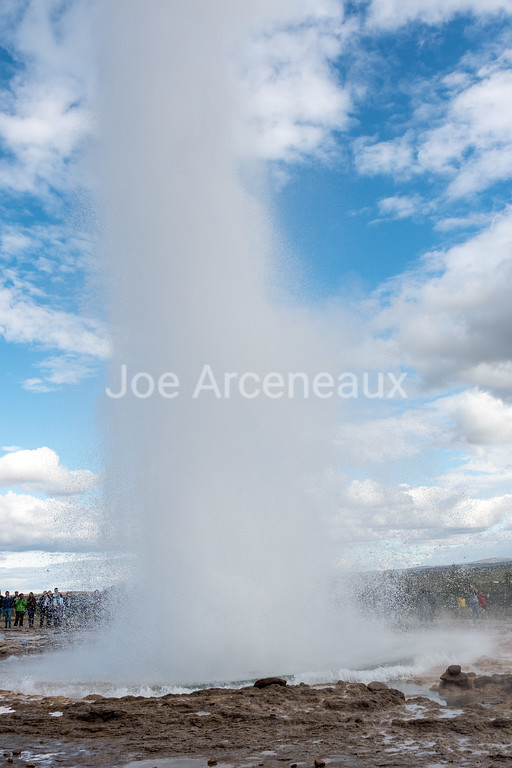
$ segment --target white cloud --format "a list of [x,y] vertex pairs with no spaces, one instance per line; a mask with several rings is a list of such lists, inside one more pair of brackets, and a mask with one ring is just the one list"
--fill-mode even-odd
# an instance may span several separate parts
[[37,87],[31,87],[29,92],[18,93],[17,103],[12,107],[16,110],[15,114],[0,113],[0,142],[7,155],[0,162],[0,186],[11,191],[44,194],[48,185],[57,189],[69,188],[72,183],[69,179],[69,167],[65,164],[84,136],[86,128],[86,114],[74,105],[76,94],[63,88],[53,89],[45,93],[38,83]]
[[354,141],[354,149],[356,166],[360,173],[368,175],[387,174],[395,175],[404,173],[408,176],[413,172],[415,165],[411,136],[406,135],[395,140],[376,142],[368,138],[362,138]]
[[398,219],[413,217],[419,212],[423,212],[428,209],[423,200],[419,195],[403,195],[401,196],[393,196],[381,199],[378,204],[379,215],[383,216]]
[[64,224],[39,224],[34,223],[30,226],[8,223],[0,223],[0,258],[6,262],[16,266],[16,275],[28,274],[33,281],[39,278],[49,278],[54,284],[65,279],[90,265],[95,244],[90,236]]
[[97,367],[97,361],[89,356],[84,356],[68,354],[47,358],[34,366],[45,373],[44,378],[34,377],[26,379],[21,383],[24,389],[35,392],[45,392],[54,391],[66,385],[76,384],[96,373]]
[[24,491],[57,495],[74,495],[83,493],[97,485],[97,478],[93,473],[87,470],[70,470],[60,464],[58,455],[47,446],[32,450],[22,450],[12,451],[0,458],[0,486],[10,488],[17,487]]
[[422,170],[439,173],[450,173],[455,175],[447,190],[450,197],[461,197],[486,188],[496,181],[510,177],[512,173],[512,111],[508,106],[512,100],[512,70],[495,71],[457,94],[449,104],[444,124],[425,134],[418,150],[418,161]]
[[[92,117],[94,102],[95,62],[95,19],[98,3],[81,0],[62,5],[31,0],[22,4],[3,4],[2,43],[14,62],[6,71],[9,78],[0,91],[0,190],[10,195],[13,202],[10,218],[0,227],[0,258],[5,262],[0,289],[0,334],[7,341],[52,350],[55,354],[38,365],[45,375],[26,379],[25,388],[40,391],[48,391],[66,383],[73,383],[90,374],[95,361],[109,357],[109,347],[103,325],[93,317],[80,316],[75,310],[77,304],[82,305],[84,295],[76,296],[76,284],[83,290],[83,270],[91,263],[92,240],[72,224],[80,195],[80,206],[84,209],[83,187],[89,188],[89,176],[80,152],[94,132]],[[25,201],[29,212],[34,203],[45,208],[51,217],[48,223],[39,217],[32,226],[15,222],[16,207]],[[75,211],[70,216],[68,193],[74,194]],[[61,362],[56,358],[59,352],[64,353]],[[26,222],[27,209],[20,212]]]
[[441,219],[434,224],[434,228],[440,232],[448,232],[460,229],[464,230],[473,229],[480,229],[492,223],[495,214],[477,212],[473,212],[463,216],[454,216]]
[[297,8],[285,18],[268,25],[258,34],[254,34],[239,51],[236,59],[241,100],[242,107],[245,117],[239,139],[240,149],[243,154],[254,154],[266,159],[292,162],[314,154],[327,154],[335,148],[332,133],[347,127],[352,106],[350,92],[341,85],[333,64],[344,48],[345,40],[354,29],[353,24],[344,22],[341,3],[323,3],[305,8]]
[[0,550],[7,551],[31,549],[40,549],[50,551],[82,551],[95,547],[97,534],[91,510],[87,510],[87,514],[77,505],[50,498],[44,500],[25,494],[17,494],[10,491],[0,497],[0,516],[2,523],[0,534]]
[[403,275],[390,286],[390,293],[383,296],[388,305],[381,313],[376,326],[379,333],[391,333],[391,340],[398,363],[415,369],[423,378],[425,385],[433,389],[455,384],[491,389],[499,396],[512,397],[512,371],[510,359],[510,328],[512,324],[512,306],[509,289],[512,279],[512,210],[508,210],[492,226],[465,242],[446,251],[430,255],[419,269]]
[[108,358],[110,350],[102,325],[98,320],[81,318],[71,313],[48,306],[39,305],[20,288],[26,289],[26,285],[10,287],[0,283],[0,335],[10,342],[30,344],[37,343],[45,347],[71,353],[78,353],[102,359]]
[[341,490],[339,502],[341,522],[348,540],[361,542],[379,539],[384,540],[399,536],[411,542],[420,539],[447,543],[452,539],[455,543],[462,534],[481,532],[496,524],[508,524],[512,511],[512,495],[506,494],[483,499],[472,497],[462,489],[430,486],[385,485],[368,478],[364,480],[354,480],[346,484]]
[[85,175],[77,176],[75,166],[70,163],[81,143],[91,130],[91,99],[94,71],[91,66],[90,43],[91,26],[94,22],[94,3],[75,2],[69,5],[63,13],[54,14],[52,4],[31,1],[23,9],[13,27],[4,30],[5,44],[17,59],[22,59],[25,65],[11,81],[9,90],[3,90],[0,117],[0,143],[5,153],[0,162],[0,187],[13,192],[34,194],[47,206],[53,207],[58,201],[51,190],[69,190],[84,182]]
[[369,26],[394,29],[412,21],[421,21],[433,24],[438,24],[449,20],[459,13],[471,13],[477,16],[484,16],[501,12],[512,13],[512,0],[461,0],[371,0],[368,10],[368,22]]
[[432,442],[440,439],[443,433],[443,428],[431,407],[415,408],[410,407],[406,412],[398,416],[383,416],[377,419],[368,418],[351,423],[344,423],[339,430],[336,445],[340,447],[343,460],[348,463],[363,466],[367,468],[411,458],[419,454]]
[[3,259],[7,256],[17,256],[19,253],[24,251],[31,243],[31,239],[25,234],[9,226],[2,234],[0,240],[0,253]]
[[23,380],[22,385],[23,389],[30,392],[41,393],[45,393],[55,391],[55,387],[38,377],[31,377]]
[[468,391],[456,397],[457,402],[453,414],[458,431],[463,438],[474,445],[485,445],[512,442],[512,405],[508,404],[486,392],[477,391]]
[[[444,183],[446,198],[454,200],[470,196],[512,176],[512,110],[509,106],[512,101],[512,75],[509,52],[504,52],[495,62],[481,67],[474,74],[454,72],[447,90],[448,77],[440,83],[434,80],[409,123],[404,126],[402,135],[390,140],[376,141],[371,138],[360,138],[354,144],[355,162],[359,172],[366,175],[387,174],[403,181],[419,175],[432,174]],[[457,73],[465,77],[454,78]]]

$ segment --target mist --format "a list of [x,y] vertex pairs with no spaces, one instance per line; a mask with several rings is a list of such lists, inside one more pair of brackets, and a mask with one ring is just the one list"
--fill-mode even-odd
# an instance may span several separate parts
[[[127,373],[127,394],[102,403],[109,460],[107,475],[108,527],[111,546],[128,553],[131,566],[127,609],[118,616],[121,629],[129,617],[130,633],[121,632],[124,664],[132,669],[134,661],[174,682],[232,680],[267,673],[290,673],[335,663],[340,629],[329,602],[335,553],[330,536],[329,510],[319,491],[319,479],[332,465],[332,437],[343,406],[339,398],[305,397],[302,382],[320,372],[339,370],[339,340],[319,313],[294,304],[285,291],[286,263],[265,204],[264,168],[235,151],[243,106],[238,103],[228,54],[235,38],[248,33],[256,18],[241,19],[238,6],[194,2],[183,7],[153,1],[150,11],[139,2],[109,4],[104,29],[109,45],[102,62],[102,115],[100,159],[114,356],[110,376],[111,393],[120,393],[120,372]],[[303,373],[293,393],[270,387],[255,396],[258,381],[271,374]],[[171,386],[158,388],[160,377]]]

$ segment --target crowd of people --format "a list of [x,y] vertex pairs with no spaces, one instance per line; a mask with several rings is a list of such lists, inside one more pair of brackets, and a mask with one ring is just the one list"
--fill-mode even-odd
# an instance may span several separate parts
[[[486,597],[484,593],[476,589],[473,585],[469,585],[466,591],[457,598],[457,605],[459,609],[470,608],[472,620],[474,624],[480,623],[481,615],[481,611],[486,611],[488,606]],[[430,589],[424,587],[418,592],[416,600],[419,618],[422,623],[433,622],[436,608],[436,601],[434,596]]]
[[106,608],[106,598],[98,589],[91,593],[81,592],[76,594],[71,591],[62,594],[57,587],[53,590],[48,590],[37,596],[32,591],[27,595],[17,590],[12,594],[7,590],[3,596],[0,590],[0,616],[4,621],[4,629],[23,628],[25,617],[28,621],[28,628],[34,628],[37,620],[39,628],[67,628],[86,627],[89,623],[98,624],[102,620],[102,616]]
[[480,617],[481,611],[487,611],[487,599],[483,592],[479,592],[473,585],[470,585],[466,593],[458,597],[458,608],[464,608],[468,605],[471,611],[472,620],[474,624],[480,623]]

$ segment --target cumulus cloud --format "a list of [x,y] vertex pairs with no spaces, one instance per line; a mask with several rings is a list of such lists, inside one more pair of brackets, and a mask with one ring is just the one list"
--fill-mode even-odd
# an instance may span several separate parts
[[461,13],[471,13],[478,17],[491,14],[506,13],[512,13],[512,0],[470,0],[406,0],[371,0],[368,9],[368,26],[373,27],[381,27],[387,29],[395,29],[409,22],[420,21],[432,24],[438,24],[449,20]]
[[512,309],[508,287],[512,279],[512,210],[508,210],[492,226],[465,242],[446,251],[431,254],[420,268],[403,275],[393,283],[384,298],[388,306],[383,309],[376,323],[377,330],[381,333],[385,329],[391,333],[395,350],[404,365],[409,365],[422,375],[426,386],[433,388],[461,384],[490,390],[496,395],[508,398],[512,397],[512,378],[510,336]]
[[385,485],[368,478],[349,482],[341,489],[339,501],[340,513],[344,530],[351,541],[372,541],[398,535],[409,541],[425,540],[456,541],[461,534],[481,532],[496,524],[508,524],[512,513],[512,495],[505,494],[484,499],[469,496],[463,489],[453,489],[435,485],[431,486]]
[[0,533],[0,550],[7,551],[30,550],[63,551],[86,551],[97,546],[97,532],[91,510],[80,510],[79,506],[51,498],[41,499],[25,494],[18,494],[10,491],[0,497],[0,515],[2,522]]
[[460,435],[471,444],[478,445],[485,445],[512,442],[512,406],[486,392],[475,390],[465,392],[456,396],[457,404],[453,413],[455,422]]
[[393,196],[381,199],[378,204],[378,211],[381,216],[397,219],[409,218],[415,216],[418,212],[428,210],[428,206],[419,195],[402,195],[400,196]]
[[60,87],[45,93],[39,85],[32,93],[25,88],[23,94],[18,94],[18,102],[14,107],[16,114],[0,114],[0,141],[6,154],[0,162],[0,187],[15,192],[43,193],[48,184],[57,189],[69,188],[69,170],[65,162],[84,134],[85,115],[74,104],[76,94],[73,90]]
[[473,195],[512,175],[512,112],[507,107],[512,97],[512,70],[510,66],[510,51],[505,51],[494,61],[478,67],[476,71],[453,72],[439,82],[435,81],[428,87],[423,83],[423,100],[408,123],[403,126],[402,133],[394,138],[380,141],[370,137],[362,137],[354,142],[355,162],[359,172],[366,175],[386,174],[402,180],[428,174],[438,178],[444,185],[447,198],[455,200]]
[[97,485],[97,477],[88,470],[70,470],[60,464],[58,455],[47,446],[32,450],[20,450],[12,451],[0,458],[0,486],[6,488],[17,487],[24,491],[57,495],[74,495],[81,494]]
[[[84,296],[77,296],[77,283],[83,288],[83,271],[90,264],[93,245],[90,237],[80,232],[69,223],[69,194],[77,195],[90,186],[80,151],[95,131],[92,120],[95,78],[93,32],[97,3],[80,0],[62,6],[30,0],[23,4],[3,3],[2,45],[10,58],[5,80],[0,91],[0,191],[9,196],[13,208],[0,226],[0,259],[4,262],[0,284],[0,335],[8,342],[51,350],[53,354],[39,365],[38,375],[25,380],[23,387],[33,391],[49,391],[67,383],[75,383],[91,373],[96,362],[108,358],[109,348],[104,325],[93,316],[87,317],[77,310]],[[38,216],[35,224],[27,226],[27,211],[33,206],[46,209],[46,217]],[[16,221],[16,205],[20,207],[20,221]]]
[[46,305],[36,303],[33,297],[27,294],[26,286],[13,285],[9,286],[0,282],[0,333],[7,341],[28,344],[37,343],[47,348],[51,348],[70,353],[79,353],[102,359],[108,358],[109,346],[102,323],[95,319],[82,318],[75,314]]
[[52,5],[31,1],[15,14],[10,14],[11,25],[4,31],[4,43],[16,61],[22,58],[24,65],[11,80],[9,90],[3,90],[0,117],[0,145],[4,151],[0,163],[0,188],[13,192],[37,195],[41,202],[51,208],[58,202],[51,190],[76,190],[78,180],[70,161],[91,128],[91,101],[93,74],[90,58],[87,54],[94,17],[94,4],[78,2],[69,5],[64,13],[52,14]]
[[412,144],[412,137],[407,134],[402,137],[393,140],[376,142],[369,138],[359,138],[354,143],[354,148],[356,167],[360,173],[368,175],[386,174],[411,176],[415,169],[414,151]]
[[321,2],[291,9],[286,17],[265,25],[259,32],[253,32],[236,57],[237,75],[244,117],[239,142],[242,154],[251,154],[270,160],[298,161],[310,155],[326,154],[334,150],[333,131],[345,129],[349,123],[352,102],[349,90],[341,84],[334,63],[344,49],[346,39],[354,29],[353,22],[344,22],[342,4]]
[[465,196],[486,188],[495,182],[510,177],[512,170],[512,112],[505,107],[512,99],[512,70],[508,69],[483,75],[479,80],[454,96],[448,105],[447,113],[443,123],[431,131],[427,131],[420,141],[417,153],[420,170],[453,176],[447,190],[448,196],[456,198]]

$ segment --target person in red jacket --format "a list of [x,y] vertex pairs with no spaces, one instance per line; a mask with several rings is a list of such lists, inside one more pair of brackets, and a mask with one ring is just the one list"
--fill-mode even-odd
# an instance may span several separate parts
[[486,599],[484,594],[480,592],[478,596],[478,602],[481,609],[486,610],[487,608],[487,604]]

